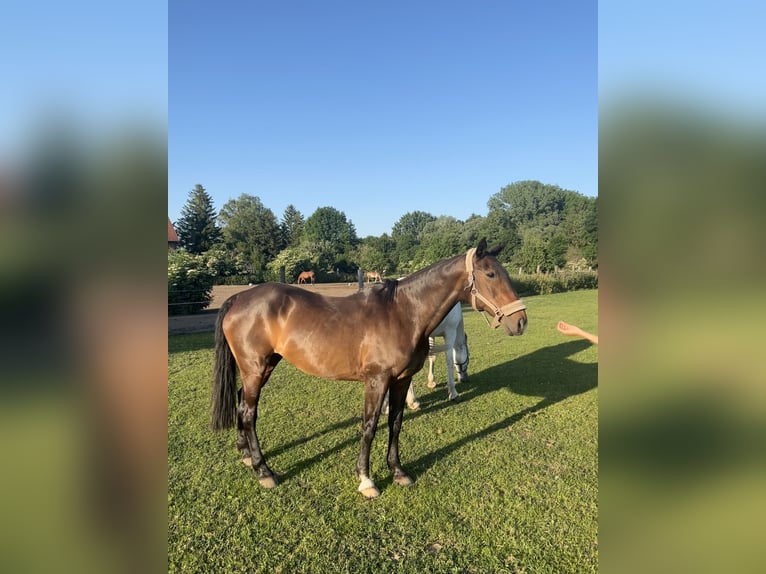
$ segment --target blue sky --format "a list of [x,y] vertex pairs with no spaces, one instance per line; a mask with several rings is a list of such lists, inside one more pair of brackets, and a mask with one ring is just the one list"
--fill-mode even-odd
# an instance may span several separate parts
[[168,12],[164,3],[153,0],[133,0],[129,3],[106,3],[101,0],[73,0],[68,2],[5,0],[0,6],[0,75],[4,80],[0,93],[0,158],[16,160],[28,151],[26,147],[54,118],[81,132],[79,136],[94,137],[125,127],[150,126],[152,130],[164,130],[167,117],[168,79]]
[[591,196],[597,195],[597,2],[397,2],[375,3],[329,2],[260,2],[218,3],[185,0],[169,2],[169,135],[168,216],[177,219],[191,189],[200,182],[212,196],[216,209],[243,193],[255,195],[280,218],[289,203],[308,217],[320,206],[333,206],[353,221],[359,236],[388,234],[396,221],[408,212],[417,210],[464,219],[474,213],[485,215],[487,199],[506,184],[532,178]]
[[644,0],[640,2],[626,2],[622,0],[602,0],[599,4],[599,98],[606,102],[625,102],[638,98],[664,102],[680,102],[711,113],[733,115],[750,122],[763,120],[766,109],[766,45],[764,31],[766,20],[766,3],[756,0],[732,0],[725,2],[700,2],[696,0]]

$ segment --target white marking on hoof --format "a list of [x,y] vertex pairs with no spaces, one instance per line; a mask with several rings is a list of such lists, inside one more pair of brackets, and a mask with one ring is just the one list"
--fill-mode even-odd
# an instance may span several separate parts
[[436,383],[433,381],[428,381],[427,383],[427,387],[432,389],[436,387]]
[[400,475],[398,476],[394,476],[393,481],[397,484],[401,486],[409,486],[413,484],[414,480],[407,475]]
[[357,490],[367,499],[372,499],[378,497],[380,493],[373,481],[369,478],[364,478],[361,482]]
[[241,461],[244,465],[252,467],[252,461],[251,457],[246,457],[241,460]]
[[277,486],[277,482],[274,476],[266,476],[258,479],[259,484],[266,489],[271,489]]
[[416,411],[420,409],[420,404],[419,402],[415,402],[408,405],[408,408],[413,411]]

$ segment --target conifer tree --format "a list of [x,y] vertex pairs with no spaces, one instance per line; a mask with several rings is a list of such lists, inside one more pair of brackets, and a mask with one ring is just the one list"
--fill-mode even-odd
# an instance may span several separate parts
[[201,184],[197,184],[189,194],[189,198],[182,210],[180,219],[174,225],[182,246],[189,252],[197,254],[207,251],[220,239],[221,233],[216,223],[216,215],[211,197]]

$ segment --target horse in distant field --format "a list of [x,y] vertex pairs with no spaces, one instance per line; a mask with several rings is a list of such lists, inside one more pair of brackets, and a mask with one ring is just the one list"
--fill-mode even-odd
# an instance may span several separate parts
[[382,282],[382,279],[380,273],[376,272],[367,272],[366,275],[366,280],[369,282]]
[[[507,272],[496,258],[499,248],[489,250],[483,238],[477,246],[462,254],[435,263],[399,281],[386,280],[383,284],[342,297],[329,297],[290,285],[268,282],[235,294],[222,304],[216,321],[212,421],[213,429],[237,428],[237,446],[264,488],[276,487],[277,479],[264,458],[256,431],[258,404],[262,388],[283,357],[301,371],[317,377],[365,382],[364,403],[360,451],[356,465],[360,493],[367,499],[381,494],[370,477],[370,451],[385,394],[390,394],[388,447],[386,460],[395,484],[406,486],[414,481],[402,467],[399,455],[399,442],[406,393],[414,374],[422,368],[429,351],[428,337],[458,300],[470,303],[475,309],[488,312],[494,316],[493,328],[502,327],[507,335],[522,335],[527,327],[526,307],[514,290]],[[242,389],[237,391],[236,368],[239,367]]]
[[297,280],[297,284],[305,284],[307,279],[309,280],[312,285],[315,283],[315,275],[314,271],[304,271],[299,274]]

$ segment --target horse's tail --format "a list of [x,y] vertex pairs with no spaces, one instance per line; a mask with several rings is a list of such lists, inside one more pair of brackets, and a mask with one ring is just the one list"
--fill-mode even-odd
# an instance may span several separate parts
[[230,309],[234,301],[234,297],[226,300],[221,307],[218,314],[215,327],[215,358],[212,403],[212,429],[219,430],[233,427],[236,420],[237,398],[236,387],[236,362],[223,332],[222,324],[225,316]]

